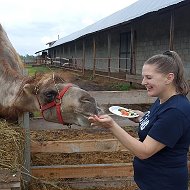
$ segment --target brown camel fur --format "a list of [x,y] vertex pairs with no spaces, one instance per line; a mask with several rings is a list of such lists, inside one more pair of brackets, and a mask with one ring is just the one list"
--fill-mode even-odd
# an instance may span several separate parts
[[[51,73],[43,74],[38,74],[34,77],[25,76],[22,74],[23,68],[23,64],[14,48],[8,38],[6,33],[0,24],[0,84],[1,88],[0,93],[0,117],[9,120],[13,120],[17,119],[19,115],[25,112],[32,112],[40,110],[40,105],[44,105],[54,101],[63,88],[65,88],[68,84],[63,75]],[[95,99],[90,96],[88,92],[82,89],[77,86],[72,84],[72,85],[61,99],[60,101],[61,105],[61,115],[65,123],[75,124],[85,126],[89,126],[88,116],[94,114],[98,114],[98,110]],[[43,114],[45,119],[52,122],[60,123],[57,116],[56,108],[52,107],[44,111]]]

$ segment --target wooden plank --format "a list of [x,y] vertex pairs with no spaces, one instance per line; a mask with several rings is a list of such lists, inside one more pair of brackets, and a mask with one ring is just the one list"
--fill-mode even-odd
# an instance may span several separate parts
[[2,169],[0,171],[0,188],[1,190],[6,189],[12,190],[10,189],[15,188],[20,189],[21,186],[20,179],[21,181],[20,177],[21,179],[20,175],[21,177],[20,171],[14,172],[8,170]]
[[94,36],[93,38],[93,79],[95,77],[96,69],[96,40]]
[[108,33],[107,39],[108,53],[107,52],[108,56],[108,76],[110,76],[111,68],[110,64],[111,62],[111,33]]
[[133,168],[132,163],[122,163],[118,164],[97,164],[77,165],[68,165],[62,166],[64,165],[52,166],[35,166],[31,167],[31,171],[32,171],[31,175],[36,177],[39,178],[47,179],[53,178],[51,179],[68,178],[82,178],[87,177],[85,178],[96,177],[117,177],[121,176],[132,177],[133,175]]
[[136,83],[141,84],[142,80],[142,76],[140,75],[135,74],[135,75],[130,74],[126,74],[126,79],[128,82],[132,82]]
[[0,183],[0,190],[1,190],[5,189],[3,190],[7,189],[12,190],[10,189],[15,189],[16,188],[18,190],[22,189],[21,188],[21,183],[19,182],[13,182],[9,183]]
[[[146,90],[132,90],[128,91],[89,91],[90,95],[94,97],[98,103],[99,105],[112,104],[151,104],[157,99],[154,97],[149,97]],[[187,96],[187,97],[190,101],[190,92]]]
[[0,169],[0,183],[4,182],[7,183],[16,182],[20,181],[20,174],[21,176],[20,171],[14,172],[14,173],[11,171],[4,169]]
[[169,50],[173,50],[174,48],[174,9],[171,10],[170,25],[170,31],[169,46]]
[[154,102],[156,98],[152,97],[148,97],[147,92],[146,90],[131,90],[129,91],[89,91],[90,95],[94,97],[98,103],[98,104],[102,105],[103,104],[149,104]]
[[[134,43],[135,39],[134,34],[134,27],[132,23],[131,26],[131,45],[130,45],[131,59],[130,57],[131,65],[130,74],[135,75],[136,75],[136,69],[135,54],[135,47]],[[127,79],[127,74],[126,76],[126,81]],[[142,81],[142,78],[141,79]]]
[[116,139],[100,139],[98,140],[84,140],[64,141],[44,141],[42,142],[32,141],[31,146],[31,152],[58,152],[67,153],[86,152],[92,152],[96,151],[103,152],[124,151],[129,151]]
[[83,37],[83,44],[82,57],[82,73],[84,76],[85,72],[85,41]]
[[[57,130],[68,129],[68,125],[64,125],[56,123],[49,122],[44,120],[43,118],[34,118],[30,120],[30,129],[33,130]],[[134,127],[135,130],[138,125],[138,123],[135,123],[131,121],[128,119],[115,115],[111,115],[112,118],[122,127],[130,126]],[[82,130],[86,128],[82,126],[80,126],[73,124],[71,127],[71,129],[75,129]],[[102,106],[102,108],[105,112],[106,114],[108,109],[104,107],[106,106]],[[93,128],[92,128],[92,130],[97,130]]]
[[134,178],[132,177],[117,177],[99,178],[95,177],[97,178],[82,178],[70,180],[62,180],[61,183],[62,187],[67,186],[68,186],[72,189],[78,189],[80,186],[80,189],[85,189],[89,190],[93,188],[91,187],[96,187],[97,189],[102,188],[110,188],[125,189],[126,185],[128,187],[133,186],[135,185]]
[[[50,179],[69,178],[82,178],[101,177],[133,177],[134,173],[133,172],[133,168],[132,163],[121,163],[119,164],[97,164],[77,165],[68,165],[62,166],[64,165],[52,166],[35,166],[31,167],[31,175],[43,179],[47,178]],[[190,163],[188,160],[188,168],[190,171]]]

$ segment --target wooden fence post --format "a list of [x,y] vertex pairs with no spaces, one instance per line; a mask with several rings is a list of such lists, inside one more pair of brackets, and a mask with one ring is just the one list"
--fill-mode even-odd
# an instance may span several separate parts
[[95,77],[96,71],[96,40],[94,36],[93,41],[93,79]]
[[170,33],[169,46],[169,50],[173,50],[174,48],[174,10],[171,11],[170,24]]
[[85,40],[83,38],[83,52],[82,65],[82,73],[84,76],[85,72]]
[[109,32],[108,37],[108,75],[110,78],[111,67],[110,69],[111,64],[110,66],[111,58],[111,35]]
[[24,129],[25,142],[24,147],[24,160],[23,167],[22,171],[24,175],[23,174],[24,178],[23,176],[24,182],[25,180],[27,184],[30,180],[31,167],[30,164],[31,157],[30,144],[30,136],[29,119],[29,113],[27,113],[29,112],[25,113],[19,118],[19,122]]
[[[23,178],[26,183],[26,188],[24,189],[28,189],[27,185],[31,178],[30,179],[31,171],[31,167],[30,163],[31,159],[31,152],[30,147],[31,145],[30,140],[30,136],[29,119],[29,113],[27,112],[22,115],[22,116],[18,118],[19,122],[24,129],[25,142],[24,147],[24,160],[22,172],[23,174]],[[23,75],[28,75],[28,72],[25,68],[23,71]]]

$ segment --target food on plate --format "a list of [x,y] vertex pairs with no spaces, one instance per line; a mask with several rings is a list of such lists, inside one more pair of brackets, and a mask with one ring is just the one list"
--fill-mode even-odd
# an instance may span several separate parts
[[129,115],[129,111],[128,111],[124,109],[120,109],[117,111],[120,111],[122,115],[124,115],[128,116]]
[[116,115],[123,117],[130,118],[134,118],[140,116],[135,112],[133,110],[118,106],[111,106],[109,109],[110,112]]
[[121,108],[117,110],[120,111],[121,115],[126,116],[137,116],[137,113],[136,113],[130,109],[124,109]]

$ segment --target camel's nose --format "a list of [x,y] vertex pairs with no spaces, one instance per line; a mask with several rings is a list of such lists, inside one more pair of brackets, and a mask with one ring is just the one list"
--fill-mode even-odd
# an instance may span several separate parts
[[85,95],[81,97],[80,100],[82,103],[95,103],[95,99],[89,95]]
[[104,111],[99,107],[97,107],[98,113],[98,115],[104,114]]
[[85,110],[91,114],[98,114],[99,110],[98,112],[98,109],[95,99],[88,94],[84,94],[86,95],[81,96],[80,100],[81,104],[81,107]]

